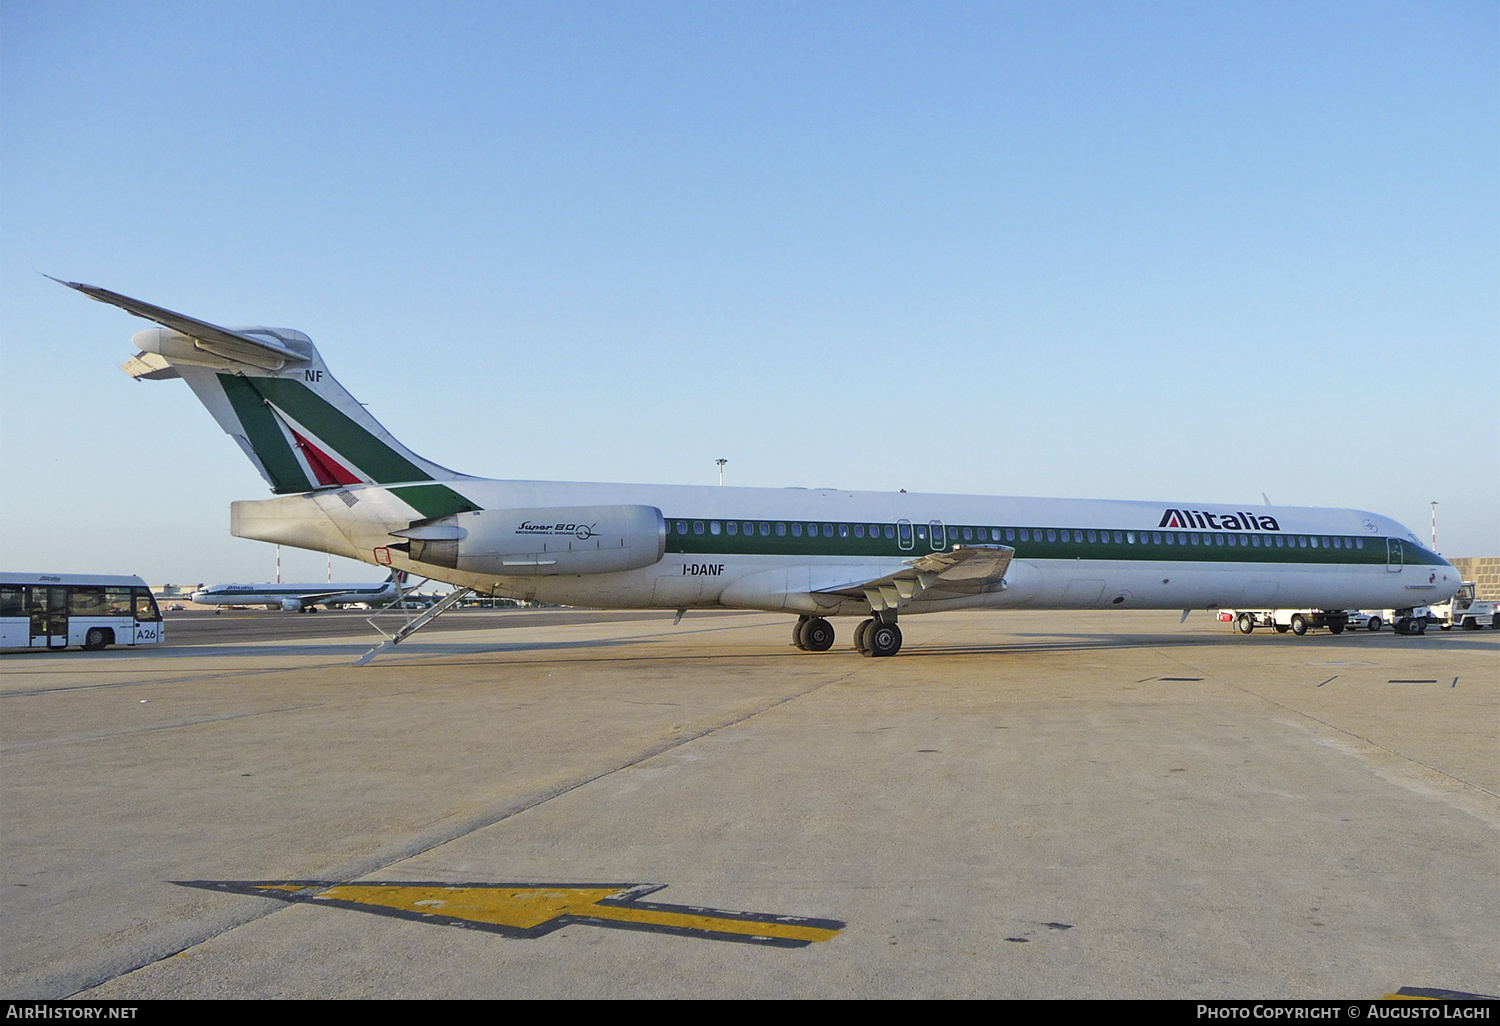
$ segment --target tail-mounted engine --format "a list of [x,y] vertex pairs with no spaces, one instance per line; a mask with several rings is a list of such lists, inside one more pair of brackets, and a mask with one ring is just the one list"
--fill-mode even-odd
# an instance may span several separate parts
[[391,547],[406,549],[414,561],[478,574],[507,576],[574,575],[624,571],[653,565],[662,559],[666,548],[666,525],[659,508],[635,505],[538,508],[466,512],[418,522],[391,534],[407,539],[407,543]]

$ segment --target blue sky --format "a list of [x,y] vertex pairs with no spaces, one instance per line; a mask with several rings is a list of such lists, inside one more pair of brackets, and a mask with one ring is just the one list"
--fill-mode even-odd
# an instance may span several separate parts
[[[142,322],[56,286],[36,272],[92,283],[223,324],[266,324],[306,330],[342,382],[415,451],[461,471],[496,477],[710,483],[723,456],[729,483],[1218,502],[1352,506],[1396,517],[1427,537],[1430,500],[1439,500],[1439,548],[1451,556],[1500,554],[1500,479],[1494,454],[1495,393],[1500,374],[1500,7],[1493,3],[566,4],[84,3],[8,1],[0,10],[0,423],[0,561],[15,569],[141,573],[153,582],[269,579],[271,548],[228,537],[228,502],[267,495],[261,479],[180,383],[133,383],[117,370]],[[321,579],[325,557],[284,551],[284,575]],[[350,562],[336,576],[379,576]]]

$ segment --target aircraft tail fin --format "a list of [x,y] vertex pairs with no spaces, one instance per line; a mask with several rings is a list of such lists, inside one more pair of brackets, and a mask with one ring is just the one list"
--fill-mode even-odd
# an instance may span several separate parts
[[309,337],[297,330],[264,327],[226,328],[86,284],[58,281],[85,295],[161,325],[135,334],[131,340],[141,351],[121,368],[137,380],[183,379],[224,429],[236,441],[277,495],[359,484],[387,485],[449,480],[464,476],[424,459],[402,445],[332,377]]

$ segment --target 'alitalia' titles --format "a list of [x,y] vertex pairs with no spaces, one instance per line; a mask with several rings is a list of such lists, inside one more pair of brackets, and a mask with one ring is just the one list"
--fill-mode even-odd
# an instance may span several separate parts
[[1208,529],[1230,531],[1281,531],[1275,517],[1261,516],[1241,511],[1227,514],[1202,511],[1169,509],[1165,511],[1158,527],[1166,528]]

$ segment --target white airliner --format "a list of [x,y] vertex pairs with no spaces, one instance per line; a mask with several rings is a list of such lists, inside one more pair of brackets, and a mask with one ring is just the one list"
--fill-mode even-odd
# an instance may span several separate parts
[[1163,502],[1066,500],[817,490],[501,481],[466,476],[430,462],[403,446],[335,381],[306,334],[285,328],[223,328],[90,285],[60,283],[162,326],[134,334],[138,354],[122,367],[136,379],[182,378],[263,475],[278,498],[232,503],[231,530],[235,536],[334,553],[503,597],[604,608],[726,608],[782,611],[798,616],[792,642],[805,650],[826,651],[835,639],[829,616],[860,617],[853,644],[863,654],[889,657],[901,647],[898,615],[953,609],[1167,609],[1226,608],[1410,609],[1445,599],[1459,588],[1460,575],[1403,525],[1377,514],[1345,509],[1240,506],[1175,499]]
[[191,600],[200,605],[231,606],[264,605],[294,612],[316,612],[319,605],[331,607],[352,604],[384,605],[398,599],[398,573],[392,573],[384,582],[293,584],[270,583],[264,584],[219,584],[206,587],[192,593]]

